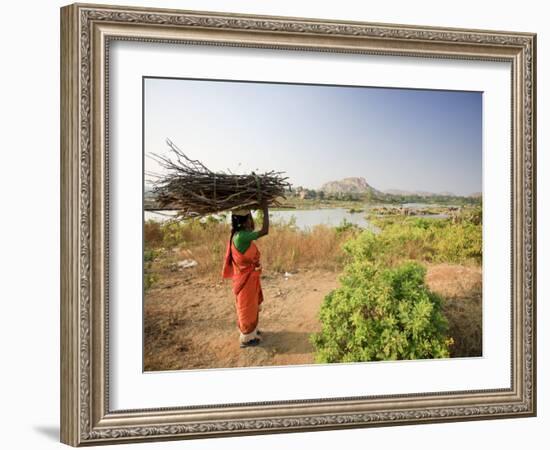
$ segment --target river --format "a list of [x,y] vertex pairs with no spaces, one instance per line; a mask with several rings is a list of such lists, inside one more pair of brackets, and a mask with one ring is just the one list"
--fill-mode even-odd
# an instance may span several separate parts
[[[309,229],[319,224],[335,227],[343,224],[345,221],[363,228],[377,229],[373,225],[369,223],[365,216],[365,212],[350,213],[347,208],[320,208],[318,209],[296,210],[270,210],[270,220],[274,223],[287,223],[294,221],[295,226],[304,230]],[[145,211],[145,220],[165,221],[175,217],[175,211],[165,211],[159,212]],[[442,218],[446,215],[433,215],[430,217],[437,217]],[[227,221],[229,221],[229,215],[227,215]]]

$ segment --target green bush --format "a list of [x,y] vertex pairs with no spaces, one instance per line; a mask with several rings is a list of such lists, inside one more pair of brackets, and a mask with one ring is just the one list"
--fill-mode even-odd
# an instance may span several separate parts
[[400,261],[409,259],[430,262],[444,262],[456,264],[462,264],[466,263],[481,264],[482,256],[482,229],[480,213],[474,212],[460,218],[454,222],[449,219],[398,217],[379,218],[371,221],[381,230],[378,234],[367,230],[362,233],[359,244],[355,242],[349,243],[351,253],[360,252],[371,260],[383,263],[387,265],[394,265]]
[[343,233],[352,230],[358,231],[360,228],[359,226],[349,221],[345,218],[344,218],[339,225],[335,227],[336,232],[339,233]]
[[353,362],[383,360],[437,358],[449,357],[454,341],[448,336],[449,326],[443,312],[443,299],[427,287],[425,282],[426,268],[420,262],[444,262],[456,264],[472,263],[480,265],[482,257],[482,224],[481,207],[470,209],[456,216],[446,219],[394,216],[369,219],[378,228],[377,232],[366,229],[342,245],[349,261],[341,278],[341,286],[326,296],[320,310],[321,332],[312,335],[311,340],[315,348],[317,362]]
[[185,240],[185,230],[188,225],[186,223],[175,221],[168,221],[161,224],[162,238],[162,243],[165,248],[172,248],[183,244]]
[[438,262],[445,262],[460,263],[468,261],[473,261],[478,264],[481,264],[482,254],[482,234],[481,225],[476,225],[466,221],[465,221],[445,227],[443,234],[433,241],[433,247],[435,256],[434,260]]
[[[316,351],[316,361],[322,363],[433,358],[449,357],[449,348],[453,340],[446,337],[447,322],[441,311],[443,302],[440,297],[428,289],[424,281],[426,268],[414,262],[406,262],[395,268],[385,267],[363,258],[358,249],[363,247],[360,240],[356,245],[347,247],[354,253],[353,261],[347,266],[341,279],[341,287],[334,290],[326,296],[320,310],[321,331],[312,335],[311,339]],[[367,252],[373,249],[367,244]]]
[[159,254],[153,250],[144,250],[144,292],[150,289],[154,283],[158,282],[158,277],[152,270],[152,264]]

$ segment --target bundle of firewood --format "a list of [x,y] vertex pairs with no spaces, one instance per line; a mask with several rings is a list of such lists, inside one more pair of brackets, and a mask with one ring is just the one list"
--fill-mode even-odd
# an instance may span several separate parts
[[272,171],[260,174],[253,173],[244,175],[221,172],[213,172],[198,160],[193,160],[186,156],[172,141],[166,140],[170,150],[170,156],[163,156],[153,153],[151,157],[157,161],[165,170],[164,174],[154,176],[153,189],[155,200],[160,209],[166,209],[177,210],[177,215],[182,218],[198,217],[221,212],[245,208],[256,209],[265,201],[270,206],[281,206],[280,200],[285,199],[285,191],[290,190],[290,185],[287,181],[288,177],[283,176],[284,172],[278,172]]

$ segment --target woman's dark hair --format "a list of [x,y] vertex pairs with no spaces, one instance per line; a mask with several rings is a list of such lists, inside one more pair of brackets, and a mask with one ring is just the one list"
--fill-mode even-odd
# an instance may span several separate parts
[[245,225],[251,214],[243,215],[237,215],[233,214],[231,217],[231,226],[232,224],[230,243],[232,242],[234,234],[239,231],[242,230]]
[[[233,239],[235,233],[243,229],[243,228],[246,223],[248,218],[251,217],[251,214],[244,215],[233,215],[232,213],[231,219],[231,223],[232,227],[231,230],[231,234],[229,242],[229,247],[231,250],[231,247]],[[230,252],[230,257],[232,261],[232,252]]]

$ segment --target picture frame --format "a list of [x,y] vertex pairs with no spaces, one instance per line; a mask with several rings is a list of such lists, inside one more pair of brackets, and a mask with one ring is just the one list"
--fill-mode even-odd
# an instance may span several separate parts
[[[529,33],[338,21],[313,19],[98,5],[74,4],[61,8],[61,415],[61,442],[75,446],[350,428],[536,416],[536,34]],[[510,322],[510,386],[503,388],[324,398],[299,399],[115,410],[111,407],[109,304],[110,271],[109,210],[109,187],[111,182],[109,142],[110,133],[109,110],[110,86],[109,82],[110,46],[117,41],[145,42],[161,44],[204,45],[225,48],[244,48],[361,55],[405,56],[425,60],[495,61],[510,63],[511,133],[510,212],[511,275]]]

